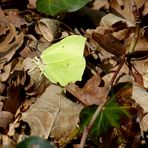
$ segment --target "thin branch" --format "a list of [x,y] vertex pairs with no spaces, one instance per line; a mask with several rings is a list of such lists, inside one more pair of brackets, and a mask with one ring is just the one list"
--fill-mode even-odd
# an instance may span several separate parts
[[85,144],[88,134],[90,131],[97,117],[103,108],[103,107],[107,101],[107,100],[107,94],[105,98],[106,98],[106,99],[104,99],[103,99],[101,104],[99,105],[92,118],[87,127],[84,129],[83,134],[81,140],[80,147],[78,148],[83,148]]
[[125,54],[121,59],[120,63],[117,70],[116,71],[113,76],[110,82],[110,86],[113,86],[115,80],[118,74],[123,66],[125,62],[125,56],[126,58]]

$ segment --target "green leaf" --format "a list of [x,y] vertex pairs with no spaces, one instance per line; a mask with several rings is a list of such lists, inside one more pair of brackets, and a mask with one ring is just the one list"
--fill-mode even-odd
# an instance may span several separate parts
[[58,13],[65,12],[71,12],[76,11],[83,7],[84,6],[89,2],[92,0],[37,0],[37,9],[42,12],[46,14],[54,16],[58,14]]
[[[98,137],[102,134],[106,134],[108,130],[112,127],[119,128],[120,124],[120,120],[123,115],[129,117],[131,117],[130,116],[127,110],[128,108],[129,110],[130,106],[121,106],[117,101],[117,92],[111,95],[111,97],[108,102],[107,102],[98,116],[89,134],[89,136],[92,140],[96,142],[98,141]],[[83,109],[80,114],[80,132],[82,132],[86,126],[87,126],[91,119],[97,108],[97,105],[92,105],[94,106],[90,106]],[[123,85],[122,85],[123,87],[125,86]],[[112,92],[112,90],[110,91]]]
[[86,39],[82,36],[78,35],[72,35],[65,38],[59,42],[55,44],[54,44],[42,52],[41,59],[37,59],[36,57],[36,63],[39,67],[42,72],[51,82],[56,83],[60,83],[61,86],[65,86],[66,85],[70,82],[81,81],[82,77],[85,67],[86,63],[85,62],[85,58],[83,57],[83,53]]
[[15,147],[18,148],[32,148],[30,147],[34,148],[32,147],[43,148],[55,148],[55,145],[53,143],[39,137],[35,136],[31,136],[27,138],[21,142]]

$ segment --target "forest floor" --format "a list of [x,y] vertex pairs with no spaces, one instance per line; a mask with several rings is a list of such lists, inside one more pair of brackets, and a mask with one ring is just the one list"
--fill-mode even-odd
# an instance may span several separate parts
[[[121,0],[95,0],[91,1],[77,11],[71,12],[64,12],[54,15],[49,15],[40,12],[36,5],[36,0],[0,0],[0,82],[0,138],[1,142],[0,147],[7,148],[23,147],[26,148],[34,144],[41,147],[68,147],[81,148],[86,147],[91,148],[95,147],[104,148],[108,147],[113,148],[121,147],[136,148],[148,146],[148,114],[148,32],[148,0],[131,0],[127,1]],[[61,52],[61,40],[73,34],[77,35],[71,43],[66,40],[63,42],[65,51],[64,58],[60,56]],[[78,48],[83,46],[76,41],[76,38],[82,36],[86,39],[84,53]],[[67,63],[69,56],[65,55],[70,52],[71,57],[73,55],[79,56],[69,61],[70,69],[64,67]],[[42,60],[47,60],[48,69],[40,66]],[[73,78],[79,74],[82,80],[74,82]],[[61,59],[57,65],[53,59]],[[77,47],[80,54],[75,52]],[[52,51],[54,56],[49,57]],[[59,6],[65,1],[61,0]],[[54,43],[56,50],[52,49]],[[57,79],[59,75],[62,79]],[[47,50],[48,46],[51,51]],[[52,13],[56,13],[54,9]],[[38,59],[39,63],[35,61]]]

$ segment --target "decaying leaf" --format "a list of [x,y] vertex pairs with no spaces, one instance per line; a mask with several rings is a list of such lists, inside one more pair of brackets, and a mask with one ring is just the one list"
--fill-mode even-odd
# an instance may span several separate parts
[[9,24],[9,33],[8,34],[5,38],[0,44],[0,51],[3,52],[5,51],[5,46],[9,46],[6,44],[8,44],[12,41],[16,34],[16,32],[15,28],[13,24]]
[[146,113],[148,112],[148,94],[146,90],[137,84],[135,83],[133,86],[132,100],[133,98],[136,102],[138,104],[143,108],[145,114]]
[[117,29],[121,28],[124,29],[122,28],[132,27],[135,25],[131,22],[125,19],[123,19],[123,18],[111,13],[109,13],[103,17],[102,18],[100,24],[102,26],[107,27],[111,29],[111,28],[115,29],[119,28]]
[[103,33],[95,33],[95,31],[92,35],[92,37],[96,42],[102,46],[102,48],[111,53],[119,57],[123,55],[125,53],[125,49],[124,46],[121,41],[116,38],[110,34],[106,32],[107,33],[101,34]]
[[48,138],[49,135],[57,139],[59,139],[63,137],[68,137],[69,134],[76,125],[78,122],[78,118],[80,110],[81,112],[82,107],[79,105],[72,102],[63,96],[65,95],[62,94],[62,90],[60,87],[53,85],[52,85],[47,88],[46,89],[45,91],[38,99],[29,109],[29,110],[23,113],[22,116],[21,120],[22,120],[28,123],[31,129],[31,135],[36,135],[41,137]]
[[0,93],[1,95],[4,91],[6,86],[5,84],[0,82]]
[[[24,100],[25,96],[22,82],[25,80],[21,81],[24,77],[23,71],[15,71],[11,77],[9,81],[11,82],[11,83],[7,89],[7,97],[4,101],[3,109],[6,111],[8,111],[14,114],[15,114],[15,113],[19,107],[20,105]],[[13,80],[15,78],[16,76],[16,79],[14,83]]]
[[146,88],[148,88],[148,61],[147,61],[145,62],[144,62],[142,70],[143,70],[143,74],[144,86]]
[[21,28],[22,25],[28,25],[28,24],[22,16],[20,16],[18,9],[8,9],[4,11],[5,15],[4,17],[7,19],[8,23],[10,23],[14,25],[15,27],[20,28]]
[[94,0],[93,5],[91,8],[95,10],[100,10],[100,9],[105,7],[107,10],[109,7],[109,5],[108,0]]
[[[120,0],[122,1],[122,5],[119,4],[121,3],[117,3],[120,1],[115,0],[111,0],[113,1],[109,1],[111,2],[109,3],[111,8],[117,12],[127,20],[128,20],[132,22],[134,22],[134,17],[132,13],[131,2],[132,1],[127,0],[129,1]],[[142,7],[143,5],[147,0],[135,0],[136,4],[138,8],[138,9]]]
[[11,71],[12,63],[9,63],[2,68],[0,69],[4,72],[0,73],[0,80],[1,82],[5,82],[7,80],[9,76]]
[[148,2],[145,2],[144,5],[143,16],[144,16],[148,15]]
[[101,81],[100,77],[97,75],[95,75],[89,79],[83,88],[80,88],[76,85],[72,83],[66,86],[66,90],[72,94],[83,104],[89,106],[87,105],[91,105],[94,104],[99,105],[102,100],[106,94],[107,92],[107,88],[105,87],[99,87],[99,85]]
[[14,115],[11,113],[7,111],[2,111],[3,104],[4,103],[0,102],[0,127],[3,128],[7,128],[9,124],[13,121]]
[[46,80],[42,75],[40,71],[37,67],[37,65],[32,61],[34,60],[30,58],[26,58],[23,62],[23,65],[24,69],[30,77],[30,80],[27,86],[25,86],[25,88],[27,95],[31,96],[34,95],[41,94],[45,88],[49,83],[50,82]]
[[147,132],[148,130],[148,114],[146,114],[142,119],[140,123],[141,123],[141,127],[142,129],[141,128],[142,132],[144,131]]
[[2,139],[2,148],[11,148],[9,147],[13,148],[16,148],[16,145],[14,141],[7,135],[3,135],[1,139]]
[[[9,62],[18,49],[20,48],[23,42],[24,35],[25,34],[21,33],[17,35],[17,33],[15,31],[14,25],[12,24],[9,25],[10,31],[10,32],[6,38],[1,42],[0,53],[0,63],[4,63]],[[14,41],[11,40],[15,39],[14,40]]]
[[138,105],[139,104],[143,109],[145,114],[146,114],[142,119],[140,122],[142,130],[142,132],[145,131],[147,132],[148,130],[148,113],[147,115],[148,111],[148,93],[145,89],[140,86],[136,84],[133,85],[133,90],[132,99],[134,99]]
[[29,0],[29,4],[26,6],[31,9],[35,9],[36,7],[36,1],[38,0]]

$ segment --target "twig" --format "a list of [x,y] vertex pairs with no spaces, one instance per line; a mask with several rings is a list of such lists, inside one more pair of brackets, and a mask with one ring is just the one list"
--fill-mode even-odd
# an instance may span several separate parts
[[121,59],[121,61],[119,62],[121,62],[118,67],[118,68],[112,78],[110,82],[110,85],[108,86],[113,86],[115,80],[117,76],[125,62],[125,56],[126,58],[125,54]]
[[98,107],[93,116],[87,127],[84,129],[83,134],[81,140],[80,147],[78,148],[83,148],[85,144],[88,134],[90,131],[97,117],[103,108],[103,107],[107,101],[107,94],[105,98],[106,99],[103,99],[101,103]]

